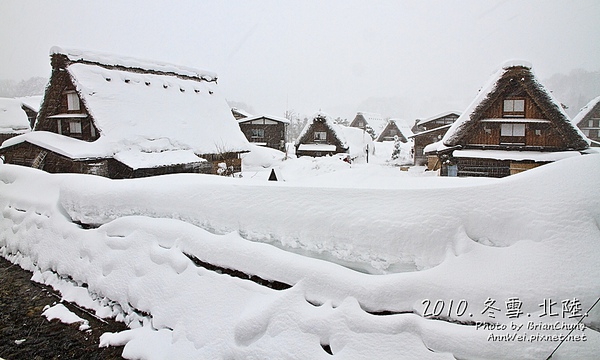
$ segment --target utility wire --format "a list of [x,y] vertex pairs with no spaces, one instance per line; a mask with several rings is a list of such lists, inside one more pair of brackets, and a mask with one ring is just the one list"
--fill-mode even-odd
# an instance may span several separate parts
[[[554,350],[546,359],[547,360],[551,359],[552,357],[558,349],[564,342],[568,337],[577,327],[576,325],[563,339],[557,346]],[[581,323],[587,314],[589,314],[592,309],[600,302],[600,296],[595,302],[581,318],[578,322],[577,325]]]

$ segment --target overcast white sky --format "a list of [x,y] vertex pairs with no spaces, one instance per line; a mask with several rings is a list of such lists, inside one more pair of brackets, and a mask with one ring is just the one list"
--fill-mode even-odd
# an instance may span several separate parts
[[353,118],[356,111],[382,111],[388,116],[410,119],[427,117],[446,110],[463,110],[492,73],[506,60],[516,58],[530,61],[540,80],[557,73],[567,74],[573,69],[600,70],[600,0],[416,1],[344,1],[314,0],[270,1],[156,1],[89,1],[1,0],[0,5],[0,79],[22,80],[34,76],[50,76],[49,53],[50,46],[84,49],[168,62],[214,71],[219,75],[219,83],[228,100],[246,103],[258,113],[282,115],[287,108],[308,116],[320,109],[335,116]]

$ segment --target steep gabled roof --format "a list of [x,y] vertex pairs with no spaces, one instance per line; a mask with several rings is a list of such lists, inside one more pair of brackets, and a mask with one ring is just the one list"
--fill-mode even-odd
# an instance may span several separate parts
[[365,123],[367,125],[372,129],[376,139],[380,135],[387,125],[388,122],[381,115],[377,113],[363,112],[358,112],[356,116],[353,120],[352,123],[358,120],[362,119]]
[[395,124],[398,129],[401,133],[407,140],[414,135],[414,134],[411,128],[412,127],[410,123],[407,120],[403,119],[390,119],[389,122],[391,122]]
[[531,68],[531,64],[519,61],[511,61],[504,64],[502,68],[495,73],[481,90],[478,95],[451,127],[442,139],[443,145],[449,147],[459,145],[462,139],[477,122],[481,120],[485,111],[511,87],[518,86],[526,92],[544,114],[547,120],[551,122],[560,133],[570,148],[579,150],[587,148],[589,144],[582,132],[572,123],[560,104],[544,86],[538,82]]
[[[170,64],[77,50],[66,50],[55,47],[51,50],[53,65],[61,62],[54,58],[66,59],[66,69],[81,99],[100,133],[100,137],[96,142],[103,143],[115,153],[133,150],[148,152],[190,150],[197,154],[211,154],[248,151],[249,147],[247,140],[239,128],[227,104],[216,83],[216,74],[209,72]],[[149,149],[143,145],[152,142],[156,146]]]
[[339,125],[326,113],[319,111],[314,114],[309,118],[312,119],[308,121],[299,135],[296,140],[296,144],[300,144],[303,138],[309,130],[313,124],[315,120],[318,120],[324,124],[334,135],[340,142],[340,143],[343,148],[347,148],[348,146],[340,125]]
[[585,124],[582,124],[583,121],[588,120],[590,114],[591,114],[595,111],[600,111],[600,95],[590,101],[587,105],[583,107],[580,111],[573,119],[573,124],[580,127],[585,127]]

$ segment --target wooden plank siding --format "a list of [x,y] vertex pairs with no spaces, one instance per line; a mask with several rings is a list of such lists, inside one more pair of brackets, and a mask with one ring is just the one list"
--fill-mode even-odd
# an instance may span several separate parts
[[[551,125],[549,121],[543,122],[546,117],[541,110],[530,97],[519,97],[525,100],[525,110],[522,117],[507,117],[503,110],[503,102],[505,98],[500,98],[496,100],[488,110],[483,113],[482,120],[475,124],[463,141],[464,148],[486,148],[490,147],[507,148],[536,149],[562,149],[563,141],[558,131]],[[501,125],[504,119],[504,123],[520,123],[525,124],[525,136],[521,137],[515,136],[505,137],[501,136]],[[541,122],[531,122],[531,119],[539,119]],[[486,119],[493,119],[487,122]]]

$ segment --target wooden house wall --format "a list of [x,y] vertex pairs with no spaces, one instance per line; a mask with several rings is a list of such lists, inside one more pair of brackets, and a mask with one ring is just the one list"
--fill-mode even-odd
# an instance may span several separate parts
[[427,157],[424,153],[424,148],[428,145],[438,141],[443,137],[448,130],[448,128],[444,128],[438,130],[432,131],[425,134],[417,134],[414,138],[414,164],[418,166],[426,165],[428,161]]
[[[525,136],[521,137],[509,136],[511,137],[501,137],[501,121],[488,122],[484,121],[479,121],[469,130],[469,134],[464,137],[461,144],[466,148],[492,148],[512,149],[510,148],[533,150],[559,150],[567,148],[559,132],[553,124],[548,122],[545,123],[525,122],[528,119],[545,119],[546,117],[537,105],[529,98],[525,98],[525,117],[505,117],[513,123],[518,123],[518,119],[524,119],[525,126]],[[482,115],[481,119],[500,119],[504,118],[503,107],[503,102],[504,98],[500,97]]]
[[2,151],[2,154],[5,158],[5,163],[30,167],[33,167],[37,157],[44,152],[46,153],[43,160],[35,167],[50,173],[74,173],[93,174],[105,176],[108,174],[108,166],[106,159],[90,160],[74,160],[64,156],[27,142],[24,142],[7,148]]
[[[266,146],[275,149],[285,151],[286,133],[286,124],[282,122],[278,122],[275,124],[255,124],[251,122],[245,122],[243,123],[239,123],[240,128],[250,143],[251,142],[266,143]],[[252,137],[252,129],[264,129],[264,138],[258,139]]]
[[460,158],[457,163],[458,169],[458,176],[481,177],[493,177],[500,178],[516,174],[545,164],[548,162],[536,162],[528,160],[522,161],[501,160],[491,159],[467,158]]

